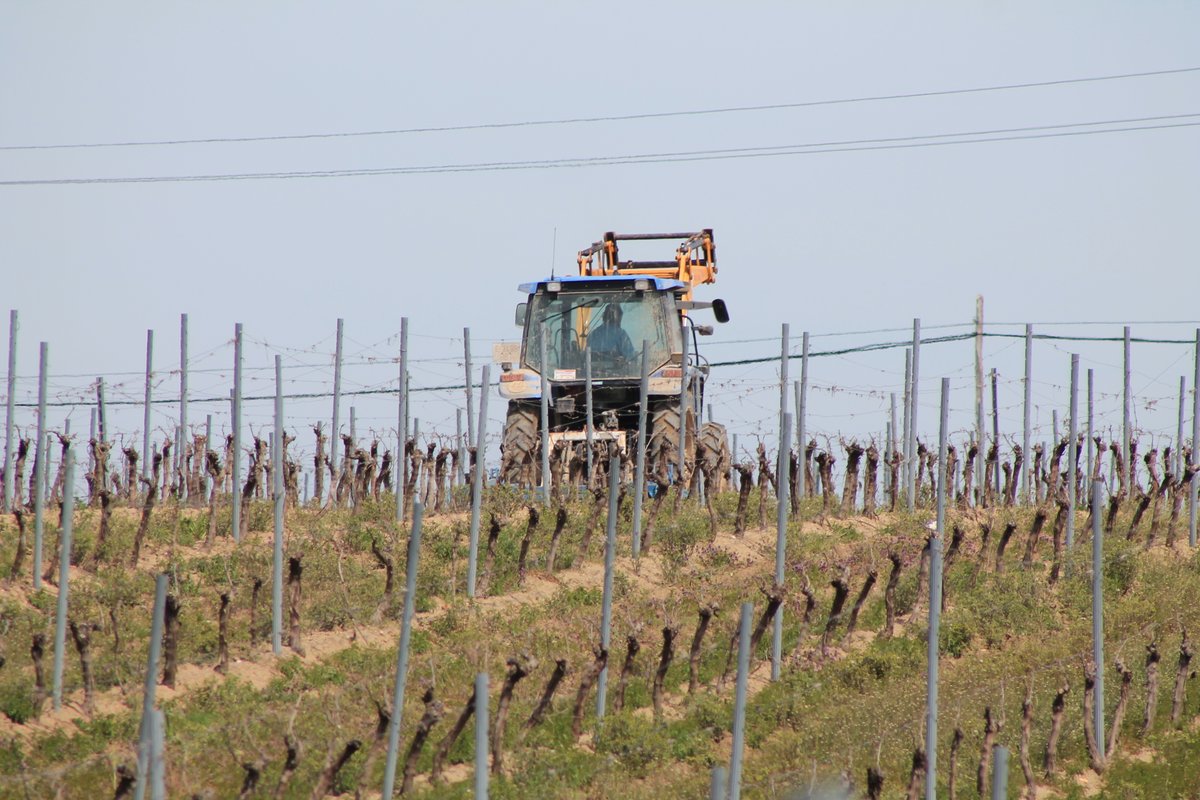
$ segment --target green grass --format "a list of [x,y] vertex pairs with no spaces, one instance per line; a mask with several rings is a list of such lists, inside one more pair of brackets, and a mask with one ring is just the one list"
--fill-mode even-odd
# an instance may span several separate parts
[[[504,741],[508,772],[492,784],[494,797],[587,797],[678,798],[703,796],[711,767],[728,759],[733,680],[719,692],[740,601],[761,599],[775,569],[771,557],[751,558],[710,542],[708,513],[686,502],[678,515],[667,501],[655,525],[653,553],[662,560],[663,582],[656,586],[620,569],[614,580],[613,645],[609,661],[609,698],[613,697],[630,632],[642,643],[622,710],[596,726],[594,690],[585,701],[585,731],[598,734],[589,747],[574,744],[570,708],[598,637],[601,587],[566,582],[502,613],[466,601],[466,522],[427,517],[402,732],[405,746],[422,711],[421,694],[430,686],[445,710],[418,764],[427,773],[434,748],[469,697],[475,672],[491,674],[493,716],[508,657],[537,658],[538,667],[516,687]],[[273,671],[264,689],[236,678],[215,679],[162,702],[168,720],[169,786],[174,794],[208,788],[218,796],[237,796],[244,761],[265,760],[259,796],[270,796],[281,770],[286,730],[302,744],[300,765],[287,796],[304,798],[330,753],[356,737],[365,743],[339,777],[339,791],[380,785],[384,759],[372,756],[377,703],[389,703],[408,537],[391,522],[393,508],[386,498],[358,511],[289,512],[287,552],[304,557],[301,625],[305,638],[333,631],[345,645],[316,660],[264,655],[270,608],[270,548],[260,531],[271,524],[268,503],[251,504],[251,542],[205,552],[206,515],[177,516],[168,503],[156,512],[143,556],[167,572],[182,607],[179,661],[208,671],[216,662],[218,596],[232,592],[229,644],[233,659],[255,658]],[[927,514],[889,516],[882,527],[852,519],[818,522],[820,500],[807,500],[789,535],[783,678],[756,689],[749,704],[743,798],[777,797],[790,786],[849,773],[861,786],[867,765],[878,763],[886,777],[886,796],[899,796],[921,730],[925,687],[924,604],[916,579]],[[1026,686],[1034,687],[1033,761],[1040,767],[1055,687],[1071,682],[1061,754],[1062,773],[1049,782],[1067,797],[1079,793],[1072,776],[1087,766],[1081,732],[1082,663],[1090,650],[1090,546],[1082,536],[1057,585],[1048,585],[1049,534],[1044,531],[1039,560],[1028,570],[1019,565],[1031,512],[1004,510],[993,523],[992,551],[1006,518],[1018,522],[1000,575],[978,554],[979,528],[967,518],[964,548],[944,578],[948,603],[941,624],[940,780],[944,783],[950,737],[962,727],[959,785],[972,785],[985,705],[1006,720],[1001,742],[1014,749],[1012,792],[1024,785],[1014,754]],[[1200,700],[1191,685],[1181,732],[1169,730],[1170,695],[1181,627],[1199,628],[1200,555],[1152,553],[1115,535],[1105,542],[1105,627],[1109,659],[1119,655],[1136,671],[1119,757],[1105,774],[1107,797],[1194,796],[1200,740],[1191,728]],[[114,514],[108,554],[97,573],[79,573],[72,586],[71,618],[98,623],[91,650],[97,689],[111,698],[106,713],[40,735],[20,731],[0,751],[0,796],[88,796],[112,790],[112,763],[131,763],[149,628],[153,572],[113,560],[130,549],[137,515]],[[0,712],[16,725],[34,717],[29,639],[53,632],[54,591],[18,592],[15,585],[0,598]],[[835,632],[831,657],[821,658],[819,642],[833,593],[828,582],[847,566],[853,603],[868,568],[879,578],[859,618],[859,631],[876,631],[883,625],[889,549],[902,553],[905,563],[896,597],[900,612],[917,611],[898,636],[840,649],[845,617]],[[483,518],[483,542],[491,512],[500,520],[489,595],[520,592],[517,560],[528,517],[520,494],[502,489],[490,494]],[[1156,638],[1163,654],[1158,727],[1143,741],[1138,733],[1144,701],[1143,647]],[[674,659],[667,673],[668,713],[657,723],[649,712],[664,623],[679,626]],[[569,670],[545,723],[522,737],[521,726],[537,702],[556,657],[568,660]],[[701,601],[719,606],[700,653],[700,692],[687,697],[688,653]],[[575,563],[593,504],[574,503],[559,548],[559,569]],[[542,583],[553,513],[545,512],[531,542],[528,581]],[[89,555],[99,513],[83,511],[77,520],[77,557]],[[799,623],[801,573],[808,575],[819,599],[808,627]],[[395,595],[384,603],[384,574],[371,552],[372,541],[394,559]],[[422,788],[421,797],[469,797],[470,781]],[[721,530],[731,530],[737,498],[727,493],[714,499]],[[68,695],[81,687],[78,658],[68,642],[65,683]],[[450,753],[450,764],[472,762],[471,724]],[[251,586],[263,580],[255,611],[260,644],[250,645]],[[629,500],[619,527],[618,556],[629,555]],[[588,562],[602,558],[603,519],[594,527]],[[0,571],[13,561],[12,538],[0,538]],[[1110,719],[1119,682],[1110,676],[1105,701]],[[1149,762],[1126,757],[1144,747],[1154,752]],[[756,656],[769,657],[769,632]],[[752,494],[749,518],[757,520],[757,497]]]

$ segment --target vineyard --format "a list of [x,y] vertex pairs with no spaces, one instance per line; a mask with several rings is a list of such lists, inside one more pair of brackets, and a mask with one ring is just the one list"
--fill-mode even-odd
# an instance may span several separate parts
[[381,792],[420,797],[921,797],[931,768],[938,797],[987,797],[997,781],[1018,797],[1178,797],[1199,795],[1200,701],[1192,684],[1200,561],[1195,549],[1195,464],[1183,431],[1182,391],[1178,440],[1105,437],[1071,415],[1045,446],[945,430],[942,449],[919,442],[906,384],[904,432],[892,421],[883,440],[818,436],[806,428],[801,388],[793,415],[780,413],[777,439],[737,449],[732,464],[703,458],[681,476],[648,464],[649,495],[639,505],[634,453],[606,443],[553,449],[548,486],[494,481],[483,407],[470,438],[406,429],[403,450],[333,427],[284,413],[277,394],[274,435],[185,427],[144,447],[99,425],[88,438],[47,429],[44,393],[37,437],[19,430],[6,480],[9,506],[0,533],[0,797],[381,797]]
[[152,12],[108,3],[7,2],[0,37],[0,286],[0,800],[1200,800],[1200,107],[1200,2],[1021,3],[604,3],[357,3],[154,3]]

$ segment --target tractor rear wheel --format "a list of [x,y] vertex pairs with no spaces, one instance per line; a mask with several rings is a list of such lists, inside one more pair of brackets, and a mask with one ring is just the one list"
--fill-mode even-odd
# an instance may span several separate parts
[[502,442],[502,455],[499,477],[500,482],[534,487],[538,485],[540,467],[537,458],[539,451],[539,409],[521,403],[509,402]]
[[[679,466],[679,453],[680,417],[677,403],[653,408],[651,414],[649,435],[647,443],[647,467],[650,473],[657,473],[665,480],[668,466],[674,468],[674,480],[678,482],[681,478]],[[686,481],[695,465],[696,437],[695,415],[692,409],[688,407],[685,419],[686,426],[684,452],[685,460],[682,479]]]
[[731,455],[727,432],[724,425],[710,421],[702,424],[700,434],[700,442],[702,465],[707,480],[712,481],[708,486],[709,491],[718,492],[727,488],[729,473],[731,466]]

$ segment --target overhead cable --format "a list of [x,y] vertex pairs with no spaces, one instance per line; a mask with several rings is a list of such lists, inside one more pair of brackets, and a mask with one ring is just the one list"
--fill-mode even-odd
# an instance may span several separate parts
[[1025,82],[941,90],[861,96],[834,99],[656,112],[554,118],[548,119],[432,126],[374,130],[252,136],[237,136],[101,142],[0,146],[0,150],[36,150],[159,146],[199,144],[261,142],[383,136],[599,123],[769,111],[873,102],[915,99],[1101,82],[1173,75],[1200,72],[1200,67],[1182,68],[1030,82]]
[[[905,149],[1149,131],[1200,126],[1200,122],[1165,122],[1200,117],[1200,113],[1118,119],[975,131],[781,145],[603,156],[371,168],[173,175],[17,179],[0,181],[1,186],[206,182],[227,181],[363,177],[485,172],[687,162]],[[1158,122],[1162,124],[1131,125],[1139,122]],[[1096,128],[1103,125],[1125,125],[1121,127]]]

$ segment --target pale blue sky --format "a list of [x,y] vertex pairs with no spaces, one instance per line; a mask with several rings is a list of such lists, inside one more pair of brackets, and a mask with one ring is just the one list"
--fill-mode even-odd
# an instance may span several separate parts
[[[141,371],[146,328],[157,330],[159,371],[177,366],[178,313],[189,312],[196,367],[225,367],[234,323],[245,322],[252,367],[283,351],[298,392],[328,387],[329,371],[293,366],[328,361],[335,317],[346,318],[349,352],[387,360],[403,314],[412,320],[414,358],[444,359],[414,368],[414,386],[454,382],[462,326],[471,325],[480,357],[494,340],[511,337],[516,284],[548,273],[556,228],[558,270],[571,270],[573,252],[607,231],[715,228],[721,275],[702,295],[725,297],[734,319],[707,342],[711,359],[768,355],[775,342],[717,343],[778,336],[779,323],[823,333],[970,321],[980,292],[994,321],[1197,320],[1200,128],[937,147],[605,167],[296,180],[0,186],[0,251],[5,275],[2,307],[21,311],[20,375],[33,374],[38,340],[48,340],[59,394],[87,386],[89,375]],[[646,3],[364,4],[283,3],[11,4],[0,37],[0,146],[344,132],[788,103],[1199,67],[1200,7],[1193,3]],[[1200,72],[1176,75],[953,96],[667,119],[351,138],[147,147],[0,151],[0,181],[77,177],[162,176],[451,164],[845,141],[1200,113]],[[814,361],[814,428],[861,435],[881,429],[887,391],[899,390],[903,352]],[[771,370],[740,368],[718,376],[735,383],[713,393],[718,413],[746,434],[764,428],[772,416]],[[922,429],[934,437],[936,378],[952,374],[963,425],[971,402],[970,343],[926,348],[922,368]],[[1139,393],[1168,398],[1192,363],[1186,347],[1136,347]],[[1039,345],[1039,393],[1047,409],[1066,375],[1070,345]],[[1005,377],[1003,406],[1020,399],[1020,345],[989,339],[988,360]],[[1119,388],[1119,346],[1080,349],[1105,392]],[[395,377],[391,365],[348,367],[348,384],[379,387]],[[356,401],[372,428],[392,426],[392,401]],[[1188,339],[1197,322],[1173,326],[1135,326],[1135,334]],[[450,433],[455,416],[444,400],[417,411]],[[195,393],[225,394],[225,375],[197,373]],[[900,333],[814,341],[814,348],[904,338]],[[306,422],[329,412],[323,401],[291,407]],[[833,386],[880,390],[876,397],[829,392]],[[128,395],[140,396],[140,377],[124,376]],[[1172,430],[1174,405],[1165,418],[1144,425]],[[1120,334],[1112,325],[1069,332]],[[269,391],[265,372],[247,391]],[[270,407],[262,404],[248,418],[263,422]],[[1019,408],[1003,427],[1019,432]],[[140,429],[140,411],[123,428]]]

